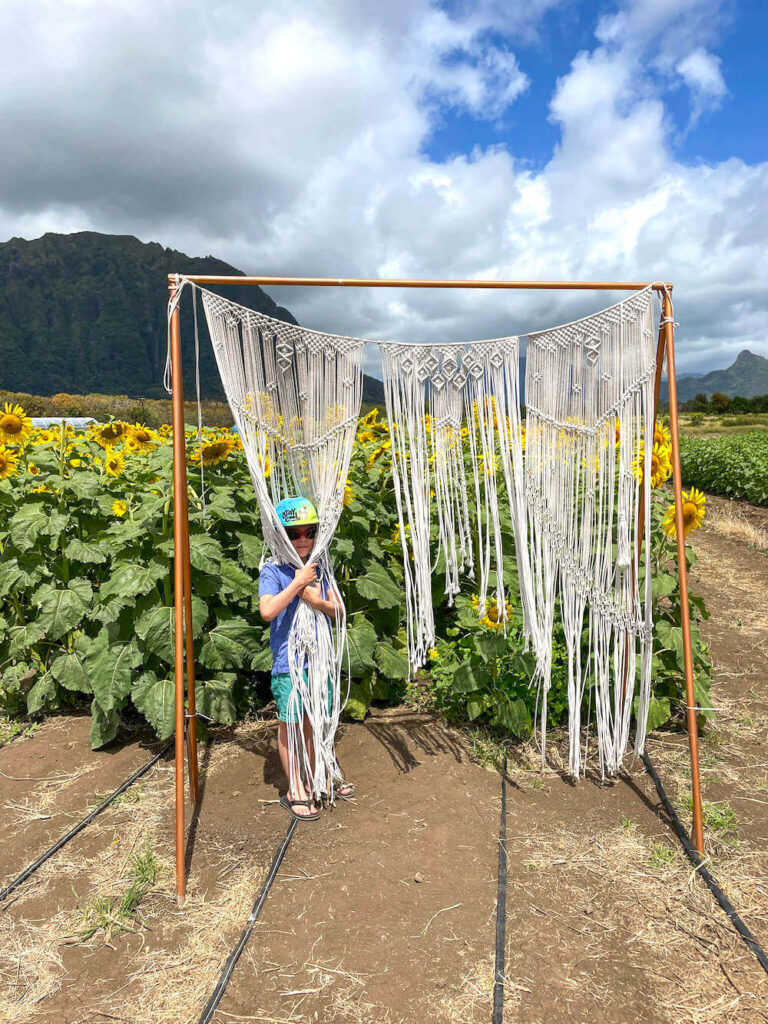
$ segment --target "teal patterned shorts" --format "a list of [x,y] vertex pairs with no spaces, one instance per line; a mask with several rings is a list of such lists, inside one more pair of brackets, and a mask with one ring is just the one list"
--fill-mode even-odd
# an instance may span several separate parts
[[[303,708],[300,696],[291,711],[291,719],[288,718],[288,703],[292,688],[291,677],[289,673],[278,673],[271,676],[271,687],[273,696],[276,702],[280,721],[296,723],[303,717]],[[330,715],[332,708],[332,681],[329,676],[328,685],[328,712]]]

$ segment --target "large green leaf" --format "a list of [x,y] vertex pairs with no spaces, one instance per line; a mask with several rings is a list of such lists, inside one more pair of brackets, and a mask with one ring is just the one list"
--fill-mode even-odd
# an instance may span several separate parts
[[90,542],[84,542],[74,537],[65,547],[63,551],[64,555],[70,560],[88,564],[101,564],[107,560],[107,555],[98,543]]
[[20,661],[15,664],[7,666],[0,677],[0,692],[7,695],[20,692],[22,684],[29,674],[30,680],[35,676],[28,662]]
[[494,720],[512,735],[521,738],[530,734],[532,723],[530,712],[526,704],[521,698],[511,701],[504,701],[497,707]]
[[366,713],[372,699],[372,691],[370,677],[360,682],[356,682],[351,684],[348,698],[344,709],[347,715],[354,720],[361,721],[365,718]]
[[240,559],[243,565],[252,569],[258,569],[260,564],[261,557],[263,549],[263,544],[261,538],[252,534],[240,533]]
[[51,542],[52,547],[56,546],[59,536],[66,530],[70,523],[70,517],[53,510],[46,518],[45,522],[40,528],[39,533],[49,537]]
[[47,583],[42,585],[35,594],[35,599],[38,606],[37,624],[44,632],[47,640],[56,641],[77,626],[90,607],[92,596],[92,590],[87,580],[79,578],[71,581],[66,589],[58,589]]
[[395,607],[401,602],[402,592],[393,578],[383,567],[374,566],[364,575],[356,578],[354,584],[357,591],[364,599],[375,602],[383,608]]
[[200,664],[209,669],[227,669],[244,670],[250,668],[253,661],[263,648],[262,631],[250,625],[241,616],[218,621],[203,638],[200,650]]
[[453,692],[458,693],[472,693],[482,688],[482,681],[475,675],[475,668],[471,661],[464,661],[455,671],[451,685]]
[[224,724],[233,724],[236,720],[236,710],[232,694],[235,678],[233,674],[229,679],[224,678],[207,681],[203,684],[196,682],[195,691],[196,710],[217,722]]
[[651,695],[649,703],[649,709],[647,723],[647,729],[650,731],[659,727],[667,722],[671,716],[671,707],[669,699],[664,697],[658,699],[655,695]]
[[91,683],[96,701],[103,710],[107,711],[128,694],[131,688],[134,668],[141,664],[143,656],[134,642],[114,643],[110,641],[108,631],[104,628],[92,643],[85,660],[85,667]]
[[218,574],[222,555],[221,546],[218,540],[208,534],[194,534],[189,537],[190,545],[190,561],[192,566],[204,572],[211,574]]
[[475,640],[475,649],[482,659],[486,663],[500,656],[508,646],[508,641],[504,636],[490,635],[480,635]]
[[55,681],[50,672],[47,672],[38,679],[29,691],[27,695],[27,709],[28,713],[32,714],[40,710],[46,702],[55,698],[56,690]]
[[[159,657],[168,664],[174,664],[175,615],[173,606],[157,605],[145,610],[136,621],[135,632],[137,637],[144,642],[144,648]],[[195,637],[199,636],[208,615],[208,608],[205,602],[193,594],[191,600],[193,633]]]
[[91,707],[91,718],[90,741],[92,749],[97,749],[105,745],[116,737],[119,726],[119,715],[116,709],[112,708],[104,711],[95,698]]
[[108,579],[100,588],[100,597],[102,602],[111,599],[115,599],[121,607],[133,600],[138,596],[146,593],[154,587],[157,582],[167,574],[169,567],[154,559],[143,566],[135,561],[120,561],[116,563],[113,570]]
[[[352,676],[364,676],[368,670],[376,666],[373,657],[373,651],[378,639],[372,625],[360,615],[356,615],[353,620],[353,624],[347,631],[347,637],[349,646],[350,668]],[[343,669],[347,667],[346,655],[343,660]]]
[[83,634],[75,639],[72,651],[62,654],[55,658],[50,667],[51,673],[57,681],[68,690],[91,694],[93,690],[85,664],[85,659],[92,645],[92,640]]
[[253,578],[234,561],[227,558],[222,558],[219,571],[222,584],[222,592],[231,594],[236,599],[250,597],[257,589],[257,585]]
[[23,626],[15,626],[8,628],[7,635],[9,641],[8,654],[11,658],[26,654],[27,648],[33,645],[42,638],[43,633],[42,629],[37,621],[33,621]]
[[386,678],[392,680],[400,680],[408,678],[409,672],[409,664],[407,654],[394,648],[390,643],[383,641],[377,644],[373,653],[373,657],[379,669]]
[[136,708],[144,715],[155,730],[160,739],[166,739],[174,732],[175,718],[175,685],[172,679],[158,679],[153,673],[149,672],[142,675],[131,691],[131,699]]
[[39,503],[24,503],[10,520],[9,528],[11,540],[17,549],[22,552],[27,551],[33,548],[48,518],[46,511]]

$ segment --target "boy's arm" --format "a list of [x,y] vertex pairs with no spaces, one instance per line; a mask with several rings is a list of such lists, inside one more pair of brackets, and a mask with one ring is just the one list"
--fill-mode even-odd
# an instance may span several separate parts
[[297,572],[292,581],[282,590],[275,594],[262,594],[259,599],[259,613],[265,621],[270,622],[286,608],[297,595],[301,595],[311,580],[316,579],[315,563],[311,563]]
[[304,600],[317,610],[322,612],[330,618],[335,618],[338,608],[340,614],[343,607],[340,598],[335,589],[330,590],[328,599],[322,597],[320,588],[319,584],[311,584],[306,587],[301,595]]

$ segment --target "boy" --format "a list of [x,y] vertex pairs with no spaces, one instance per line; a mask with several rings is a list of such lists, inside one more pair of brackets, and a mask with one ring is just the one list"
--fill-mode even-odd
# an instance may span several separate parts
[[[320,810],[307,791],[297,759],[290,757],[287,726],[291,685],[288,661],[288,638],[292,623],[301,599],[333,620],[340,604],[334,591],[329,599],[326,588],[321,588],[317,576],[317,563],[307,561],[315,543],[318,519],[315,507],[307,498],[284,499],[275,508],[298,555],[305,564],[301,570],[287,564],[264,563],[259,577],[259,611],[262,618],[270,624],[270,644],[273,656],[272,679],[272,692],[278,708],[278,751],[288,782],[288,792],[279,802],[299,820],[317,820]],[[304,739],[310,764],[314,762],[312,725],[299,703]],[[343,782],[334,791],[345,800],[354,794],[354,786]],[[296,711],[291,709],[291,722],[297,722]]]

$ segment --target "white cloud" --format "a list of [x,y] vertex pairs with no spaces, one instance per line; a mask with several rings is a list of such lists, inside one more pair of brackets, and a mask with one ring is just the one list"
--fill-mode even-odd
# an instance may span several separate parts
[[717,108],[728,91],[722,73],[720,59],[702,48],[694,50],[676,65],[676,71],[683,79],[691,92],[692,102],[691,125],[695,124],[705,112]]
[[[701,102],[717,99],[716,30],[722,19],[716,0],[634,0],[597,21],[595,47],[577,54],[552,93],[550,115],[561,136],[548,164],[535,172],[527,162],[524,130],[507,143],[436,162],[425,154],[430,134],[447,108],[498,119],[517,102],[531,78],[519,40],[534,38],[554,0],[476,3],[439,8],[424,0],[322,0],[307,6],[280,0],[187,5],[182,16],[172,0],[116,0],[100,5],[72,0],[7,0],[0,10],[0,117],[4,126],[4,158],[0,165],[0,236],[84,228],[134,234],[195,254],[212,253],[253,274],[584,279],[672,277],[677,287],[681,369],[726,363],[742,346],[767,354],[768,301],[764,293],[766,254],[759,229],[768,209],[768,167],[729,162],[691,167],[677,160],[670,144],[672,127],[662,88],[682,78]],[[606,297],[586,294],[294,289],[274,293],[308,326],[378,338],[459,340],[541,327],[595,309]],[[679,38],[689,49],[681,61]],[[675,58],[668,37],[678,40]]]

